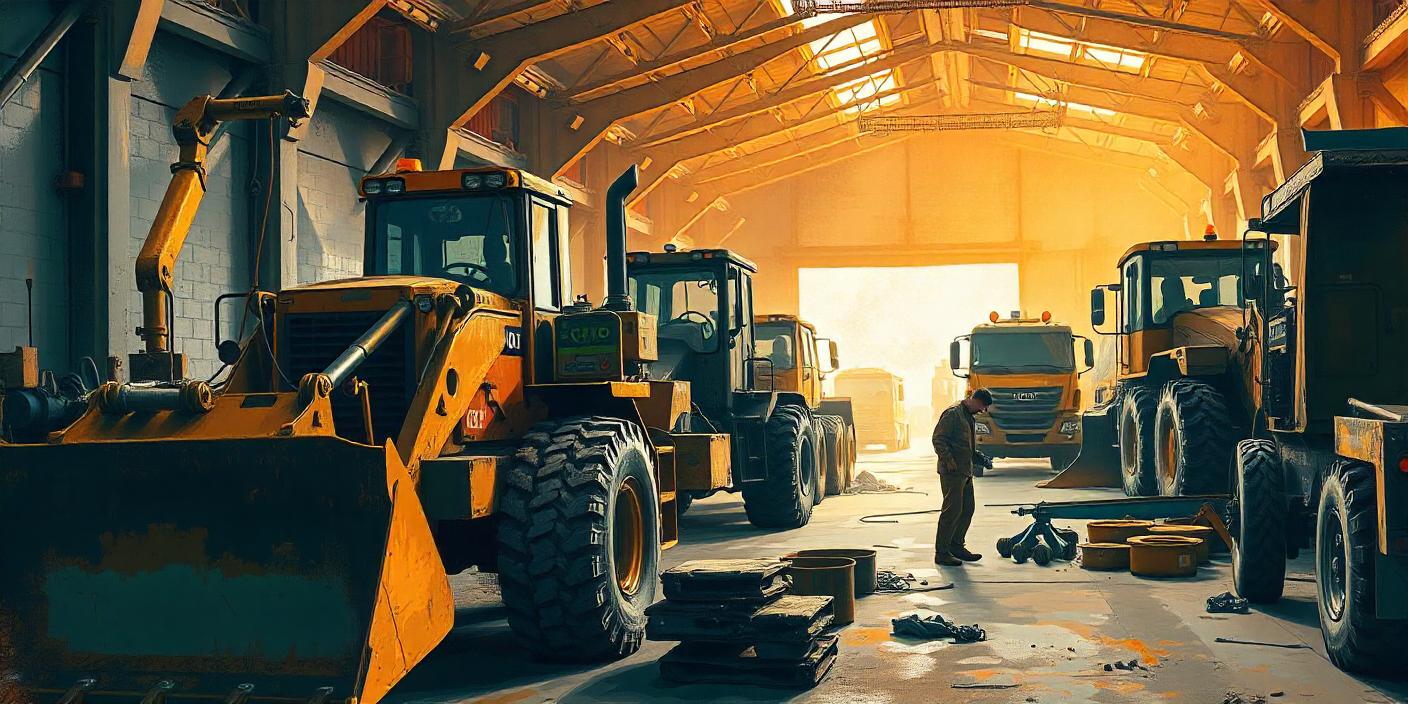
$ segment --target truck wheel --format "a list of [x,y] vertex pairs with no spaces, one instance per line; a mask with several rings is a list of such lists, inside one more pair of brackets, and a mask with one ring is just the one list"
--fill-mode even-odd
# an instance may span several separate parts
[[823,463],[825,492],[827,496],[839,495],[844,491],[846,483],[846,451],[842,435],[843,423],[839,417],[831,416],[818,416],[817,421],[821,431],[819,438],[827,460]]
[[646,622],[645,609],[656,599],[660,550],[659,495],[655,480],[651,450],[639,426],[613,417],[575,417],[541,422],[527,434],[506,477],[498,509],[497,554],[499,581],[510,627],[524,647],[542,657],[556,660],[589,661],[618,658],[635,653],[642,643]]
[[856,474],[856,469],[858,462],[859,446],[855,427],[852,423],[843,421],[845,430],[844,435],[847,444],[846,463],[847,472],[846,487],[848,488],[853,484]]
[[812,427],[804,410],[795,406],[786,405],[778,407],[765,423],[767,476],[765,480],[745,483],[742,490],[746,514],[753,525],[766,528],[791,529],[806,525],[810,519],[815,495],[819,489]]
[[1287,505],[1284,490],[1284,472],[1273,441],[1252,439],[1238,443],[1235,464],[1234,504],[1231,510],[1229,529],[1234,539],[1231,550],[1234,584],[1238,594],[1254,603],[1273,603],[1282,596],[1286,564],[1286,535]]
[[1159,494],[1154,458],[1154,417],[1158,401],[1151,390],[1141,387],[1133,387],[1125,394],[1119,416],[1119,447],[1124,491],[1127,496],[1151,496]]
[[1315,560],[1319,620],[1328,656],[1335,665],[1347,671],[1371,674],[1400,673],[1408,658],[1397,636],[1402,622],[1386,622],[1375,618],[1375,595],[1374,560],[1377,553],[1377,517],[1374,470],[1368,465],[1340,460],[1332,464],[1321,493],[1316,520]]
[[813,416],[811,424],[815,453],[816,480],[814,486],[818,488],[814,493],[814,505],[820,505],[828,494],[826,487],[829,481],[828,472],[834,457],[834,452],[827,440],[826,430],[821,421],[819,416]]

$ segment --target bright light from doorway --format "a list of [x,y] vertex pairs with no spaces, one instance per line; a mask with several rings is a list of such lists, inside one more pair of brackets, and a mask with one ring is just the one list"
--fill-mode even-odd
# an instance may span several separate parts
[[[800,269],[800,316],[817,326],[819,336],[837,340],[843,368],[882,367],[905,378],[907,405],[911,406],[911,422],[921,424],[911,431],[917,446],[927,430],[921,426],[929,422],[931,383],[937,368],[947,357],[951,340],[985,321],[993,309],[1005,312],[1019,308],[1018,271],[1016,264],[979,264],[946,266],[914,267]],[[937,371],[942,382],[953,378],[946,365]]]

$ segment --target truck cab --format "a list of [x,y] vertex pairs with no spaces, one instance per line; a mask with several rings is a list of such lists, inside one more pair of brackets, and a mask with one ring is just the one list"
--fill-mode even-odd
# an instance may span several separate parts
[[[992,457],[1049,457],[1055,470],[1064,469],[1079,453],[1082,440],[1079,413],[1082,401],[1076,362],[1075,342],[1083,340],[1085,371],[1094,365],[1092,341],[1074,334],[1069,326],[1053,323],[1049,311],[1036,318],[1024,318],[1018,312],[1005,319],[994,311],[986,324],[975,326],[971,333],[952,341],[949,358],[954,374],[967,380],[967,394],[984,387],[993,394],[994,403],[976,423],[978,449]],[[969,346],[969,365],[966,370],[960,365],[964,342]]]

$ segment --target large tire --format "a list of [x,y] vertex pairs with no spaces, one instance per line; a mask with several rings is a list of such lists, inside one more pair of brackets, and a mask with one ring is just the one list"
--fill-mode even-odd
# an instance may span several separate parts
[[1160,494],[1166,496],[1182,496],[1225,493],[1229,489],[1227,471],[1236,441],[1232,418],[1223,394],[1207,383],[1186,379],[1177,379],[1166,384],[1159,402],[1155,423],[1155,465]]
[[815,452],[815,465],[816,477],[814,486],[818,488],[813,495],[814,505],[820,505],[828,494],[825,488],[828,480],[827,469],[833,461],[833,452],[826,439],[826,433],[819,416],[813,415],[811,420],[812,434]]
[[848,452],[843,439],[844,423],[838,416],[817,416],[817,423],[821,430],[820,443],[823,448],[826,459],[822,466],[824,478],[825,494],[831,496],[842,494],[847,486],[847,469],[846,465]]
[[659,495],[655,480],[651,450],[639,426],[613,417],[575,417],[541,422],[527,434],[504,481],[503,494],[499,502],[497,540],[499,581],[510,627],[524,647],[542,657],[555,660],[594,661],[624,657],[639,650],[646,624],[645,610],[656,598],[660,549]]
[[1401,621],[1382,621],[1376,618],[1374,560],[1378,550],[1374,468],[1364,464],[1339,460],[1332,465],[1321,493],[1317,511],[1315,550],[1317,601],[1320,625],[1329,659],[1343,670],[1368,674],[1401,674],[1408,661],[1408,655],[1401,643]]
[[790,405],[779,405],[765,424],[767,479],[745,483],[742,490],[746,514],[753,525],[764,528],[789,529],[802,527],[810,521],[815,492],[819,489],[812,428],[804,409]]
[[1151,496],[1159,494],[1154,457],[1154,417],[1158,402],[1152,391],[1143,387],[1132,387],[1124,395],[1119,415],[1118,436],[1121,469],[1124,490],[1127,496]]
[[1250,439],[1238,443],[1235,464],[1234,503],[1231,510],[1229,529],[1233,537],[1231,549],[1234,585],[1239,595],[1255,603],[1271,603],[1279,600],[1283,592],[1287,552],[1287,501],[1284,490],[1284,471],[1274,443],[1267,440]]

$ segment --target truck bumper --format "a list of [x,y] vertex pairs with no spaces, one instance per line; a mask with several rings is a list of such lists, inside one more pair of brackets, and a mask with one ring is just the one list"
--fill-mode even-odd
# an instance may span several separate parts
[[1079,414],[1074,413],[1060,416],[1049,429],[1030,431],[1006,431],[989,419],[984,421],[990,430],[987,434],[979,433],[976,437],[978,450],[993,457],[1028,458],[1049,457],[1057,453],[1068,452],[1072,454],[1079,451],[1082,443],[1081,423]]

